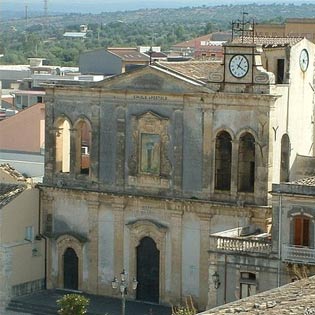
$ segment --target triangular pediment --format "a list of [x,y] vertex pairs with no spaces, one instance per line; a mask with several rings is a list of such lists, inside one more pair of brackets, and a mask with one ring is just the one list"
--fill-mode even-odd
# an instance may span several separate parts
[[163,117],[161,116],[156,113],[155,113],[151,111],[146,111],[148,112],[143,113],[138,116],[137,115],[137,119],[154,120],[162,120],[167,119],[169,118]]
[[167,93],[174,94],[196,93],[200,92],[207,93],[213,92],[205,86],[205,83],[179,75],[179,74],[169,72],[165,69],[160,69],[154,66],[149,66],[127,73],[126,73],[98,82],[95,86],[108,90],[135,91]]

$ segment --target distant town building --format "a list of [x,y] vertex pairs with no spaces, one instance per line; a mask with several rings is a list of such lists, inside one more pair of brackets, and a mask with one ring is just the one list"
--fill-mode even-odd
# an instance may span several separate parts
[[4,120],[0,122],[0,163],[8,163],[20,172],[24,174],[28,177],[36,178],[36,181],[41,181],[44,174],[44,160],[45,136],[45,105],[42,103],[37,103],[20,112],[12,117],[8,117]]
[[269,23],[258,23],[255,27],[255,32],[257,36],[276,37],[283,37],[287,36],[294,37],[304,37],[313,42],[315,42],[315,18],[287,18],[283,24]]
[[215,32],[206,35],[189,40],[176,44],[171,47],[170,55],[178,55],[187,57],[191,57],[200,60],[223,60],[223,43],[224,43],[231,39],[231,32]]
[[88,30],[88,26],[84,24],[80,25],[80,32],[72,32],[68,31],[63,34],[63,37],[67,38],[71,38],[75,39],[77,38],[82,39],[86,38]]
[[139,51],[138,48],[111,47],[106,49],[103,48],[91,51],[87,51],[80,54],[79,61],[79,69],[82,74],[92,74],[111,75],[115,75],[130,71],[131,70],[148,65],[150,61],[150,57],[142,52]]

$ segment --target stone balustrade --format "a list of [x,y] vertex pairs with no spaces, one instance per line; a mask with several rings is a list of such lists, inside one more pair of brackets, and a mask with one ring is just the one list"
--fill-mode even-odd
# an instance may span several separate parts
[[303,246],[297,246],[293,245],[283,244],[282,249],[282,259],[289,262],[296,263],[306,264],[311,265],[315,265],[315,249]]
[[210,250],[226,251],[235,252],[253,253],[266,254],[270,254],[271,250],[271,242],[262,240],[256,240],[241,238],[235,238],[219,236],[210,236]]

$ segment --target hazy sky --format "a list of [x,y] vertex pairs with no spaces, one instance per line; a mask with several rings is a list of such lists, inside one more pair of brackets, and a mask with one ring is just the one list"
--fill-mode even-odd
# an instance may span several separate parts
[[[68,1],[62,0],[48,0],[48,10],[52,12],[60,11],[75,12],[92,12],[92,13],[104,11],[129,10],[143,8],[157,8],[189,6],[207,5],[234,4],[259,3],[257,4],[268,3],[293,3],[297,4],[306,3],[315,3],[315,0],[312,1],[308,0],[236,0],[175,0],[172,1],[168,0],[95,0],[72,0]],[[0,10],[9,10],[20,11],[24,10],[26,3],[30,11],[41,11],[44,7],[44,0],[0,0]]]

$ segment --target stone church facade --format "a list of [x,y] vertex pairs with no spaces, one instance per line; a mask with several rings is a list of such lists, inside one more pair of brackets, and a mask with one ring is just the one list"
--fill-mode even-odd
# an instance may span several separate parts
[[[299,63],[295,59],[303,49],[307,49],[310,57],[309,64],[313,64],[314,46],[305,40],[300,40],[290,49],[265,51],[257,44],[231,44],[226,47],[224,63],[192,62],[185,64],[153,65],[96,83],[82,85],[74,84],[46,85],[46,138],[45,177],[41,189],[42,226],[48,238],[47,287],[77,289],[96,294],[115,295],[110,282],[125,268],[131,281],[135,276],[139,282],[137,290],[129,293],[130,298],[164,304],[178,304],[187,296],[192,296],[201,310],[208,304],[209,276],[209,234],[241,226],[254,225],[266,231],[266,219],[271,217],[268,192],[272,183],[283,177],[294,162],[281,147],[281,139],[288,131],[288,125],[300,115],[305,121],[304,130],[307,134],[305,142],[293,138],[291,144],[298,153],[307,155],[312,143],[313,127],[306,118],[313,109],[312,92],[305,88],[303,104],[305,111],[294,112],[290,104],[301,101],[293,90],[302,88],[294,84],[289,95],[288,88],[295,78],[280,86],[275,83],[275,73],[266,71],[263,64],[269,55],[269,68],[279,52],[286,58],[292,51],[292,63],[285,63],[284,75],[288,76],[293,67],[298,74]],[[233,73],[232,65],[234,56],[244,56],[247,69],[245,74]],[[304,71],[305,83],[313,79],[313,71]]]

